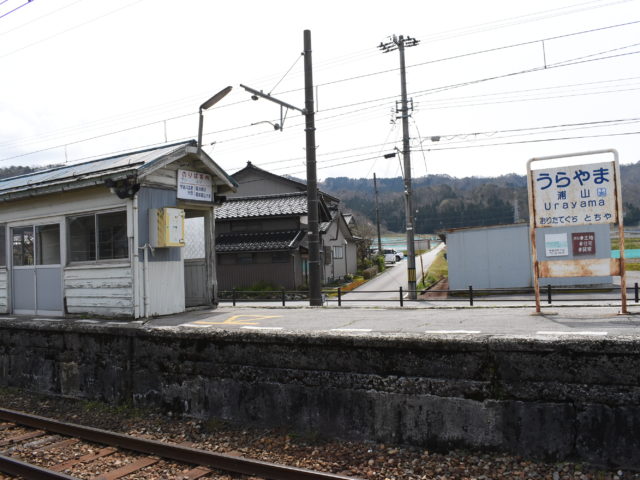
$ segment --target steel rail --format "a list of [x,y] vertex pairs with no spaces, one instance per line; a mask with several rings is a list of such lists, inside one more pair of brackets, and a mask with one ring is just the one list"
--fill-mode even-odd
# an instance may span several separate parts
[[14,458],[0,455],[0,471],[11,475],[15,475],[32,480],[79,480],[78,477],[74,477],[61,473],[52,471],[42,467],[23,462]]
[[[135,437],[128,435],[56,420],[6,409],[0,409],[0,419],[22,425],[64,435],[76,437],[86,440],[173,460],[241,474],[258,476],[271,480],[356,480],[351,477],[281,465],[247,458],[217,453]],[[41,477],[45,478],[74,478],[72,477]]]

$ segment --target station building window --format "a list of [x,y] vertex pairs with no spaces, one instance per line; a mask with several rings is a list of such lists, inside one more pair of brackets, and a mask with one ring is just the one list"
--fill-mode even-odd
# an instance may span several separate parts
[[74,262],[80,262],[102,260],[125,259],[129,257],[126,220],[126,211],[120,211],[98,214],[84,215],[69,218],[69,261]]
[[27,227],[18,227],[12,229],[12,244],[13,266],[27,266],[34,265],[34,233],[32,225]]

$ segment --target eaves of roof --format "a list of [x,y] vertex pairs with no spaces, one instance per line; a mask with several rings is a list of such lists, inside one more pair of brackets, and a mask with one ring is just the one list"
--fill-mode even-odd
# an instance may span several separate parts
[[[121,154],[114,156],[77,164],[58,167],[0,180],[0,202],[8,201],[71,190],[75,190],[103,184],[106,179],[117,180],[132,176],[141,178],[171,162],[187,155],[197,155],[197,151],[195,141],[189,141]],[[200,152],[199,158],[222,182],[226,190],[234,190],[238,184],[218,166],[208,155]]]
[[298,247],[304,238],[304,230],[287,230],[285,231],[257,232],[232,232],[219,234],[216,238],[215,247],[217,253],[252,252],[279,251],[287,251],[292,250]]

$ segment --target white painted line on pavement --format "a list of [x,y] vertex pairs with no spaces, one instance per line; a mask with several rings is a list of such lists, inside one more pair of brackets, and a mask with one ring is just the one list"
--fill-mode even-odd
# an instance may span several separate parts
[[0,317],[0,320],[14,320],[17,318],[13,317]]
[[34,320],[39,321],[47,321],[58,322],[63,320],[63,318],[34,318]]
[[358,329],[352,328],[354,329],[344,328],[335,328],[337,329],[332,329],[329,331],[340,332],[370,332],[373,330],[371,329]]
[[608,332],[600,331],[539,331],[535,333],[538,335],[571,335],[592,336],[606,336]]
[[198,328],[209,328],[213,326],[214,325],[207,325],[188,323],[178,324],[179,327]]
[[262,330],[281,330],[284,328],[280,327],[267,327],[249,326],[244,326],[240,327],[243,329]]
[[481,332],[482,331],[472,330],[428,330],[424,332],[430,334],[480,334]]
[[100,321],[91,319],[80,319],[75,321],[78,323],[86,323],[93,324],[100,323]]

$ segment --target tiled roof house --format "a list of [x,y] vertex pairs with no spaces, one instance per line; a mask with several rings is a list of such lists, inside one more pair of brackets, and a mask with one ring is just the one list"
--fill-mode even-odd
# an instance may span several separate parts
[[[232,175],[238,186],[237,191],[230,194],[228,200],[216,212],[216,246],[219,286],[221,290],[239,289],[262,282],[289,289],[299,289],[308,283],[308,268],[307,233],[308,229],[307,188],[304,183],[268,172],[248,162],[246,167]],[[340,199],[320,191],[318,216],[321,236],[321,259],[323,263],[323,281],[327,283],[334,278],[339,278],[356,271],[356,247],[349,228],[337,208]]]

